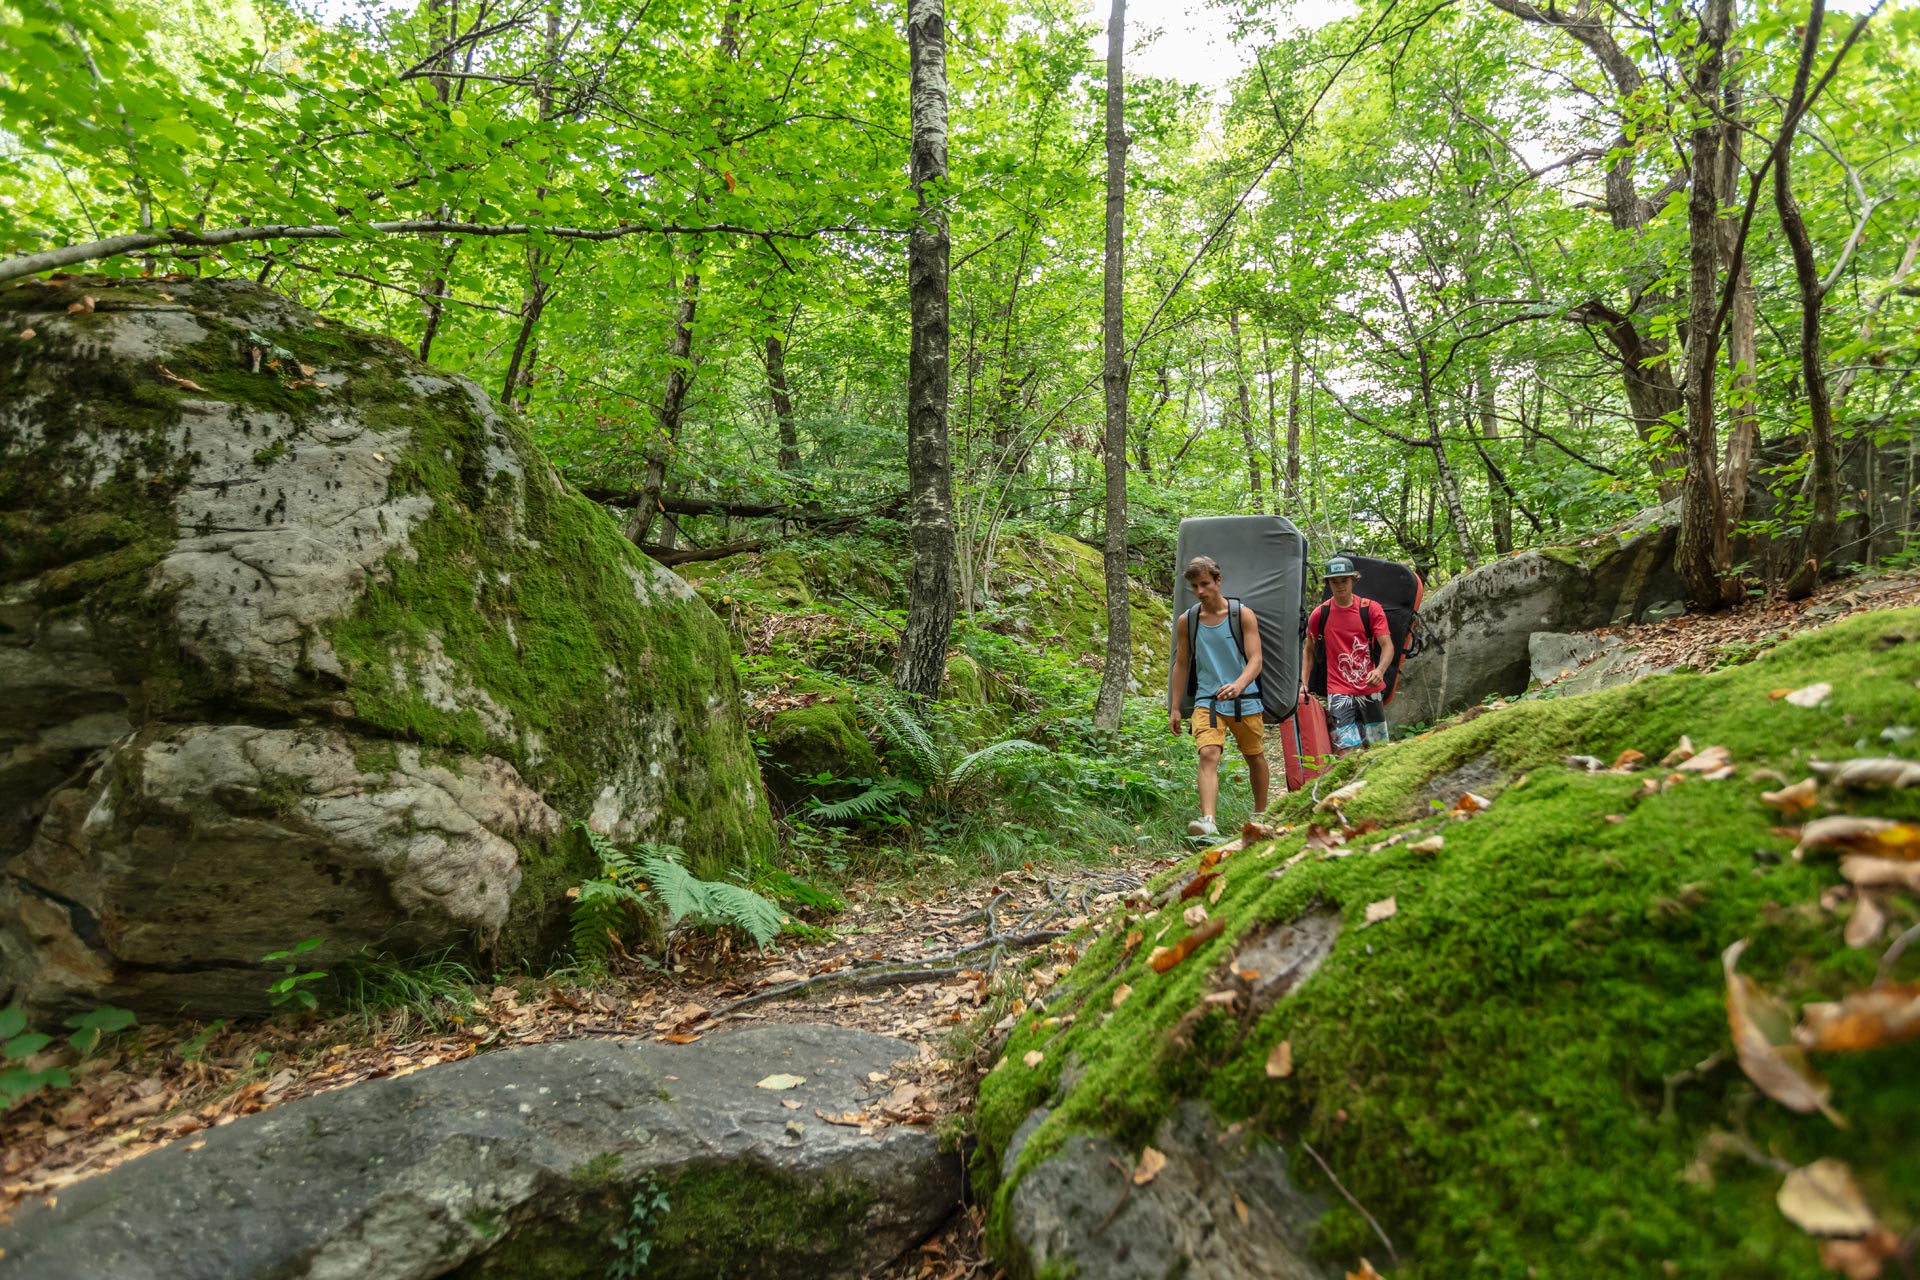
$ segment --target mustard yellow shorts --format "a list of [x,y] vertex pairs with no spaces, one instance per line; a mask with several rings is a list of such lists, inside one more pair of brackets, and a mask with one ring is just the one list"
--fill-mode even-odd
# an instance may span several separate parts
[[1252,756],[1263,754],[1264,727],[1261,715],[1258,711],[1242,716],[1216,715],[1209,707],[1196,707],[1191,720],[1191,731],[1197,748],[1224,747],[1229,732],[1243,755]]

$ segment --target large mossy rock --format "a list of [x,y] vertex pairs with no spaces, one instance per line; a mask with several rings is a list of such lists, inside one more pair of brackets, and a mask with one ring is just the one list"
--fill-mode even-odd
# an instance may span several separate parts
[[[1105,654],[1107,619],[1102,551],[1061,533],[1021,533],[1006,536],[999,541],[991,586],[995,599],[1012,616],[1014,632],[1036,646],[1063,653],[1093,670],[1099,670]],[[1165,684],[1170,660],[1171,614],[1167,601],[1130,579],[1129,592],[1132,693],[1153,695]]]
[[[856,1280],[923,1240],[959,1203],[960,1163],[928,1128],[886,1127],[875,1133],[817,1121],[815,1111],[839,1115],[871,1104],[869,1078],[916,1054],[908,1043],[846,1028],[785,1025],[737,1030],[688,1044],[577,1041],[509,1050],[289,1103],[123,1165],[22,1211],[8,1231],[0,1271],[5,1280],[297,1280],[422,1280],[442,1276],[512,1280],[597,1280],[608,1275],[643,1275],[652,1280]],[[784,1092],[756,1086],[775,1073],[803,1078]],[[652,1247],[645,1259],[615,1241],[626,1230]],[[651,1212],[656,1191],[667,1198],[664,1212]]]
[[1388,717],[1395,724],[1426,723],[1494,695],[1513,696],[1526,690],[1530,674],[1529,637],[1535,632],[1576,632],[1678,612],[1685,592],[1671,563],[1678,527],[1667,512],[1654,512],[1638,526],[1585,545],[1531,550],[1481,566],[1441,585],[1425,600],[1420,615],[1428,640],[1428,650],[1404,664]]
[[[1722,952],[1748,938],[1740,970],[1797,1009],[1872,985],[1890,939],[1920,919],[1920,897],[1900,891],[1879,895],[1889,925],[1869,946],[1844,940],[1852,905],[1831,854],[1798,860],[1762,792],[1809,775],[1808,761],[1919,751],[1920,609],[1858,614],[1722,673],[1660,675],[1587,695],[1518,703],[1343,761],[1321,781],[1321,796],[1364,770],[1364,787],[1343,809],[1353,825],[1384,824],[1336,849],[1308,850],[1311,797],[1286,798],[1275,814],[1299,833],[1224,855],[1200,894],[1178,896],[1201,868],[1190,858],[1151,886],[1151,901],[1097,919],[1076,968],[1015,1024],[1003,1058],[982,1081],[974,1173],[997,1258],[1017,1277],[1114,1275],[1113,1237],[1154,1241],[1155,1276],[1243,1274],[1215,1260],[1224,1233],[1237,1257],[1291,1249],[1304,1225],[1320,1267],[1337,1276],[1387,1252],[1356,1202],[1390,1235],[1408,1280],[1502,1277],[1822,1280],[1819,1244],[1779,1212],[1780,1171],[1827,1156],[1845,1161],[1895,1237],[1920,1224],[1920,1078],[1913,1043],[1815,1057],[1849,1128],[1760,1098],[1731,1056]],[[1611,760],[1630,747],[1657,761],[1681,740],[1730,749],[1736,776],[1643,789],[1669,772],[1592,773],[1564,762],[1571,753]],[[1210,1129],[1283,1155],[1287,1175],[1326,1207],[1318,1218],[1267,1178],[1252,1195]],[[1839,792],[1824,787],[1821,811],[1920,821],[1920,790]],[[1176,1183],[1163,1195],[1098,1168],[1106,1155],[1131,1168],[1147,1145],[1163,1152]],[[1820,682],[1833,686],[1826,702],[1806,709],[1767,694]],[[1199,927],[1221,930],[1163,973],[1155,969]],[[1468,789],[1492,803],[1463,821],[1445,812]],[[1887,977],[1920,982],[1920,954],[1909,951]],[[1190,1167],[1192,1150],[1217,1151],[1217,1182]]]
[[154,1013],[236,1014],[264,1005],[263,953],[318,936],[317,968],[370,948],[399,955],[456,945],[506,963],[539,954],[588,858],[567,821],[581,818],[616,836],[680,843],[706,869],[747,858],[772,839],[722,626],[682,582],[635,551],[594,504],[566,491],[517,423],[470,381],[425,369],[394,342],[344,328],[247,283],[95,281],[23,282],[0,292],[0,696],[0,988],[37,1005],[115,1003]]

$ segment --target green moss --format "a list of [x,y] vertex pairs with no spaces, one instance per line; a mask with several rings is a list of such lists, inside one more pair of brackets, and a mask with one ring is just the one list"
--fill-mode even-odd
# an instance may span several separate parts
[[879,776],[880,762],[874,747],[858,723],[858,707],[851,690],[814,679],[802,679],[792,692],[821,694],[820,701],[778,712],[769,723],[765,735],[769,785],[789,803],[806,789],[803,780],[825,772],[842,779]]
[[582,1188],[596,1190],[618,1185],[622,1177],[624,1157],[618,1152],[603,1152],[578,1165],[568,1173],[569,1180]]
[[[1051,532],[1023,533],[1004,536],[998,547],[994,593],[1037,643],[1065,646],[1078,657],[1103,657],[1107,625],[1102,552],[1066,535]],[[1129,601],[1132,674],[1149,691],[1164,682],[1169,659],[1170,613],[1167,603],[1137,583],[1132,583]]]
[[789,551],[776,551],[762,557],[760,571],[762,581],[782,607],[791,609],[804,608],[814,601],[807,583],[805,569],[797,555]]
[[944,675],[940,696],[943,701],[956,702],[972,708],[985,708],[990,703],[985,674],[978,661],[966,654],[956,654],[949,657]]
[[[1417,813],[1430,782],[1469,762],[1520,776],[1482,816],[1445,824],[1445,850],[1431,858],[1394,848],[1267,873],[1303,845],[1300,833],[1225,861],[1226,892],[1211,909],[1226,933],[1162,976],[1145,962],[1163,923],[1167,946],[1186,934],[1178,904],[1135,924],[1147,937],[1130,957],[1115,926],[1092,944],[1048,1014],[1079,1013],[1071,1027],[1018,1023],[1002,1066],[982,1086],[976,1178],[995,1196],[991,1233],[1005,1251],[1010,1186],[991,1186],[1013,1128],[1053,1092],[1069,1056],[1085,1073],[1022,1151],[1014,1182],[1076,1130],[1108,1133],[1137,1148],[1181,1096],[1205,1099],[1223,1118],[1312,1143],[1393,1234],[1411,1276],[1821,1277],[1815,1246],[1772,1206],[1779,1175],[1733,1160],[1710,1187],[1681,1179],[1711,1131],[1744,1126],[1760,1147],[1798,1165],[1824,1154],[1847,1159],[1888,1224],[1903,1232],[1920,1219],[1919,1079],[1904,1048],[1822,1059],[1851,1130],[1751,1099],[1744,1076],[1726,1064],[1676,1089],[1672,1113],[1663,1112],[1664,1082],[1728,1046],[1719,953],[1736,938],[1754,939],[1742,970],[1796,1001],[1831,997],[1871,981],[1877,956],[1842,945],[1840,920],[1818,910],[1820,893],[1839,879],[1831,862],[1786,860],[1758,766],[1797,780],[1811,757],[1885,751],[1880,728],[1916,722],[1920,610],[1860,616],[1786,643],[1751,665],[1710,676],[1670,676],[1578,698],[1517,705],[1362,757],[1367,785],[1346,814],[1398,823]],[[1241,938],[1260,925],[1294,919],[1318,902],[1341,912],[1346,927],[1325,967],[1248,1028],[1220,1010],[1192,1016]],[[1630,746],[1658,759],[1683,735],[1731,748],[1742,776],[1638,797],[1641,777],[1575,772],[1559,762],[1570,749],[1607,758]],[[1367,1224],[1335,1197],[1317,1243],[1333,1261],[1349,1264],[1372,1245]],[[1920,818],[1920,793],[1850,796],[1847,811]],[[1768,699],[1768,689],[1831,681],[1833,698],[1814,710]],[[1295,1075],[1268,1080],[1266,1056],[1281,1039],[1291,1041]],[[1367,929],[1366,905],[1392,896],[1399,914]],[[1119,982],[1135,988],[1118,1010],[1109,1005]],[[1315,1167],[1295,1168],[1304,1182],[1325,1186]],[[1031,1071],[1021,1057],[1036,1047],[1047,1057]],[[1903,901],[1896,928],[1917,914]]]

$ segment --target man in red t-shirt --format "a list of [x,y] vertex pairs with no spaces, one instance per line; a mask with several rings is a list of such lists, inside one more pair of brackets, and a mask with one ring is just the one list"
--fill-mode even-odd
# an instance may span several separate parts
[[1316,643],[1324,646],[1327,662],[1327,716],[1329,732],[1336,755],[1389,740],[1382,698],[1386,672],[1391,666],[1395,653],[1383,607],[1356,595],[1357,568],[1349,557],[1336,555],[1327,562],[1323,578],[1333,598],[1312,610],[1303,642],[1301,704],[1306,704],[1308,674],[1312,671]]

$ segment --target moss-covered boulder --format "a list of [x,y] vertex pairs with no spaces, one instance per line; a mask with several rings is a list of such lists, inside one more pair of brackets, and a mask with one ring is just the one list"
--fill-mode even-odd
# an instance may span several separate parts
[[800,703],[774,713],[764,734],[767,783],[781,803],[791,805],[821,788],[809,780],[827,773],[840,780],[879,777],[880,765],[876,750],[858,722],[858,706],[853,690],[807,676],[781,694]]
[[506,962],[537,956],[587,858],[567,821],[582,818],[615,835],[681,843],[708,870],[752,856],[772,840],[723,628],[683,582],[636,552],[595,505],[566,490],[519,426],[470,381],[425,369],[396,343],[347,329],[244,282],[28,281],[0,291],[0,723],[0,987],[36,1004],[117,1003],[151,1011],[229,1014],[265,1003],[261,954],[318,936],[317,968],[369,947],[397,953],[456,944]]
[[[1115,1178],[1088,1175],[1084,1192],[1048,1171],[1096,1142],[1127,1164],[1148,1144],[1179,1143],[1181,1106],[1201,1106],[1219,1132],[1282,1151],[1292,1179],[1327,1207],[1310,1232],[1314,1257],[1336,1276],[1387,1253],[1357,1201],[1392,1239],[1406,1277],[1672,1277],[1819,1280],[1819,1246],[1775,1207],[1783,1170],[1829,1156],[1849,1163],[1871,1207],[1896,1238],[1920,1223],[1920,1077],[1913,1043],[1815,1057],[1848,1128],[1761,1098],[1731,1056],[1722,952],[1749,938],[1739,970],[1796,1007],[1869,987],[1891,938],[1920,919],[1915,894],[1879,892],[1888,928],[1862,947],[1844,939],[1854,904],[1830,854],[1798,860],[1763,792],[1810,775],[1810,760],[1919,752],[1920,609],[1863,614],[1786,643],[1750,664],[1712,675],[1666,675],[1579,697],[1519,703],[1341,763],[1319,795],[1364,771],[1364,786],[1343,810],[1355,830],[1342,846],[1310,835],[1312,797],[1287,797],[1277,816],[1293,833],[1225,855],[1194,895],[1178,896],[1200,869],[1192,859],[1169,872],[1156,895],[1096,922],[1076,969],[1014,1028],[1003,1060],[983,1081],[975,1175],[991,1202],[990,1239],[1014,1275],[1135,1275],[1100,1264],[1107,1239],[1162,1206],[1156,1180],[1120,1198]],[[1277,1249],[1297,1223],[1246,1190],[1219,1187],[1184,1212],[1224,1233],[1261,1233]],[[1630,748],[1660,761],[1682,738],[1731,751],[1734,774],[1587,771],[1570,754],[1611,761]],[[1822,789],[1822,812],[1920,820],[1920,791]],[[1813,708],[1767,695],[1819,682],[1833,693]],[[1202,1265],[1203,1232],[1193,1233],[1187,1274],[1242,1274]],[[1448,813],[1467,790],[1492,802],[1464,819]],[[1920,981],[1920,955],[1910,951],[1887,977]],[[1218,932],[1160,971],[1199,929]],[[1183,1174],[1168,1193],[1192,1198],[1197,1181]]]
[[[1095,670],[1104,659],[1107,627],[1103,558],[1100,550],[1058,532],[1023,532],[1008,535],[999,542],[991,588],[994,596],[1011,616],[1013,629],[1028,641],[1063,652]],[[1164,686],[1167,677],[1172,614],[1166,601],[1135,581],[1130,583],[1129,597],[1132,691],[1150,693]]]

